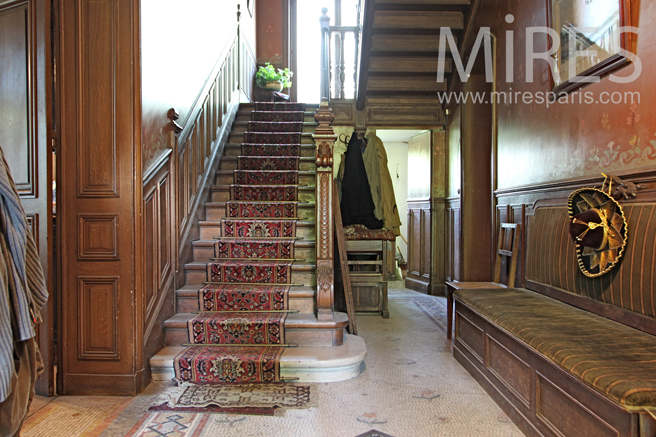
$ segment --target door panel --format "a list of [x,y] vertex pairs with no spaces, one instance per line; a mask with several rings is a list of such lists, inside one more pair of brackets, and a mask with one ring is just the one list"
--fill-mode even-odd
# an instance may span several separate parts
[[408,172],[408,274],[406,280],[406,287],[426,293],[430,290],[431,270],[431,186],[431,132],[429,131],[410,138],[408,148],[408,168],[413,170]]
[[49,27],[47,6],[44,0],[0,1],[0,83],[0,121],[0,144],[5,154],[22,201],[29,227],[35,239],[45,274],[50,297],[48,303],[42,310],[42,323],[37,326],[37,338],[46,369],[37,383],[37,393],[44,395],[54,395],[54,345],[53,338],[54,326],[53,251],[51,167],[52,161],[48,138],[46,93],[47,75],[46,31]]

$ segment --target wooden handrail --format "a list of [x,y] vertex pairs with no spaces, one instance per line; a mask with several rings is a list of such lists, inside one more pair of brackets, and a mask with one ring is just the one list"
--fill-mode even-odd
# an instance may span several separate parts
[[324,97],[314,116],[315,120],[319,123],[313,136],[316,146],[315,156],[316,168],[316,251],[317,299],[317,320],[333,320],[334,310],[334,226],[333,203],[333,147],[337,138],[331,125],[335,117],[328,103],[328,99]]

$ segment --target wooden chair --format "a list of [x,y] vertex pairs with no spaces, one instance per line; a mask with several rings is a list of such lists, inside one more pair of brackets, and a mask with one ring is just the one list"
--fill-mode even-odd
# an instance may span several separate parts
[[[519,247],[520,237],[520,224],[501,223],[496,256],[493,282],[464,282],[450,281],[446,282],[447,300],[447,338],[451,339],[452,335],[453,313],[453,294],[456,289],[478,289],[501,288],[513,288],[515,284],[515,280],[517,265],[517,257],[513,256],[517,251]],[[507,284],[501,283],[501,276],[502,262],[505,257],[507,261],[505,266],[508,270],[505,277]]]

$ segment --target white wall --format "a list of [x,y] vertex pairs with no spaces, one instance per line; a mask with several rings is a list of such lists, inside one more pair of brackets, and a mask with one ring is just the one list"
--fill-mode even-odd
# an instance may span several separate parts
[[[399,213],[402,224],[400,228],[402,234],[407,240],[407,200],[408,180],[407,176],[408,170],[408,144],[403,142],[384,142],[388,158],[388,166],[394,189],[394,192]],[[407,261],[407,246],[401,237],[397,237],[397,244],[405,260]]]

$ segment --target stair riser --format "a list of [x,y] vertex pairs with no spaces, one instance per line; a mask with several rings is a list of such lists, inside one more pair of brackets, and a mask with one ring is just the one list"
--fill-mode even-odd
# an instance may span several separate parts
[[[228,189],[222,190],[212,189],[210,198],[212,202],[226,202],[230,200],[230,193]],[[303,190],[299,190],[298,196],[298,200],[302,202],[314,203],[316,196],[314,191]]]
[[[285,328],[285,340],[286,344],[294,344],[300,346],[338,346],[343,344],[344,329],[293,329]],[[178,346],[189,342],[188,331],[186,328],[166,328],[165,332],[166,346]]]
[[[214,185],[227,185],[234,184],[234,174],[218,174],[215,176]],[[309,175],[305,174],[301,174],[298,178],[299,185],[310,186],[316,186],[316,175],[314,174]]]
[[[217,221],[222,218],[226,217],[225,206],[206,206],[206,220],[211,221]],[[297,209],[297,213],[300,218],[315,220],[316,213],[314,205],[309,206],[299,206]]]
[[[213,240],[216,236],[221,236],[221,230],[219,225],[210,225],[206,226],[200,226],[200,240]],[[303,227],[297,226],[296,231],[296,236],[305,240],[315,240],[316,230],[314,226]]]
[[[214,257],[214,248],[211,246],[193,246],[193,262],[207,262],[210,258]],[[294,251],[294,255],[296,259],[301,259],[306,260],[303,262],[312,262],[316,261],[316,252],[314,247],[308,247],[302,248],[296,247]]]
[[[244,132],[238,133],[232,132],[228,137],[228,143],[235,144],[240,144],[244,143],[245,138],[244,137]],[[309,135],[302,135],[301,138],[300,144],[304,144],[309,145],[315,144],[313,138]]]
[[[225,149],[224,156],[242,156],[242,151],[241,146],[227,146]],[[301,157],[312,157],[316,156],[316,152],[314,144],[308,144],[309,147],[301,147]],[[243,139],[238,142],[241,143]]]
[[[232,129],[231,134],[235,134],[244,133],[247,131],[247,125],[245,124],[239,124],[235,123],[233,126],[233,131]],[[315,123],[309,122],[311,123],[304,124],[303,127],[302,132],[305,133],[314,133],[317,125]]]
[[[316,286],[316,276],[314,271],[309,272],[305,271],[292,271],[292,275],[291,280],[292,284],[297,285]],[[186,284],[202,284],[207,278],[205,270],[195,270],[185,269],[185,274]]]
[[[222,159],[220,163],[220,170],[237,170],[237,160],[226,160]],[[304,171],[316,171],[316,165],[314,161],[302,160],[299,165],[299,170]]]
[[[307,298],[289,298],[289,309],[298,311],[304,314],[313,314],[315,310],[314,298],[305,297]],[[199,310],[199,302],[197,297],[178,297],[177,301],[178,305],[178,312],[185,313],[191,313]]]
[[[237,122],[252,121],[252,116],[251,111],[239,111],[236,116],[235,121]],[[306,111],[304,117],[304,122],[309,123],[316,123],[314,116],[314,112],[310,112]]]

